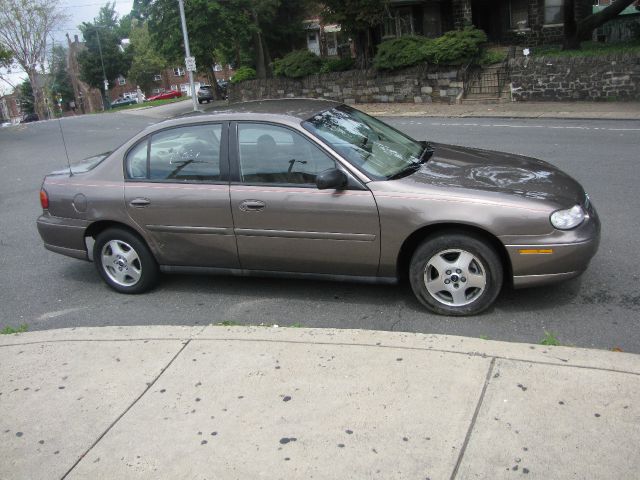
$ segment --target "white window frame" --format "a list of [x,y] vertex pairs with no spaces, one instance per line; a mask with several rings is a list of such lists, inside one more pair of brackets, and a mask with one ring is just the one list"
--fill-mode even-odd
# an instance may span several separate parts
[[177,77],[185,76],[184,75],[185,73],[185,69],[182,67],[174,67],[173,70],[173,75]]

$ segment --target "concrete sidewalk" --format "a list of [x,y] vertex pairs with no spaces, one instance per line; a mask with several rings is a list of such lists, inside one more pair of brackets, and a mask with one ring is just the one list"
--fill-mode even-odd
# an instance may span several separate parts
[[3,445],[0,467],[1,479],[258,479],[363,479],[487,479],[518,478],[555,479],[636,479],[640,468],[640,355],[592,350],[507,343],[448,336],[349,330],[326,330],[262,327],[208,327],[114,327],[49,330],[0,337],[0,437]]
[[544,118],[567,119],[600,120],[640,120],[640,102],[510,102],[499,104],[462,104],[456,105],[434,104],[358,104],[353,106],[374,116],[406,116],[463,118],[472,117],[521,118]]

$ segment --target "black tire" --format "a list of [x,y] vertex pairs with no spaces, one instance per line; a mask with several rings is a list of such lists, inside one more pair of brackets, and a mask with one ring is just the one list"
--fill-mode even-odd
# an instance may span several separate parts
[[429,237],[417,248],[412,257],[409,274],[410,282],[414,293],[419,301],[430,310],[436,313],[451,316],[462,316],[479,314],[491,306],[502,288],[504,274],[501,260],[494,248],[480,238],[464,233],[452,232]]
[[145,292],[153,288],[157,282],[159,275],[159,269],[155,259],[143,240],[132,232],[119,228],[110,228],[97,235],[93,250],[93,259],[99,274],[110,287],[120,293],[137,294]]
[[199,99],[198,102],[200,104],[204,103],[203,102],[203,101]]

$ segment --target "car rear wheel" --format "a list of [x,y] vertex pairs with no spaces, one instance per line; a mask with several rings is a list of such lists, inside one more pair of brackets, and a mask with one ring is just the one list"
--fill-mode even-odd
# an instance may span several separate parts
[[133,294],[142,293],[151,289],[157,282],[159,270],[156,261],[146,245],[138,236],[126,230],[118,228],[111,228],[100,233],[96,238],[93,253],[94,262],[99,274],[110,287],[121,293]]
[[487,309],[495,300],[502,286],[503,280],[503,269],[499,256],[492,247],[477,237],[461,233],[449,233],[428,238],[415,251],[410,264],[410,282],[415,295],[422,304],[435,313],[454,316],[475,315]]

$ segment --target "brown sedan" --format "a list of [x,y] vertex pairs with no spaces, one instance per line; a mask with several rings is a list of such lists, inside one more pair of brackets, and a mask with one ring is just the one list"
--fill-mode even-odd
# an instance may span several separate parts
[[292,99],[239,104],[212,114],[169,120],[144,130],[116,150],[46,177],[41,190],[42,215],[36,223],[46,249],[83,260],[92,259],[106,284],[121,293],[141,293],[153,287],[161,272],[203,272],[239,275],[281,276],[393,283],[407,276],[418,300],[435,313],[465,315],[481,312],[493,303],[505,280],[517,287],[541,285],[574,277],[585,271],[599,244],[600,225],[595,209],[581,186],[565,173],[543,161],[510,154],[415,141],[378,120],[348,106],[334,102]]

